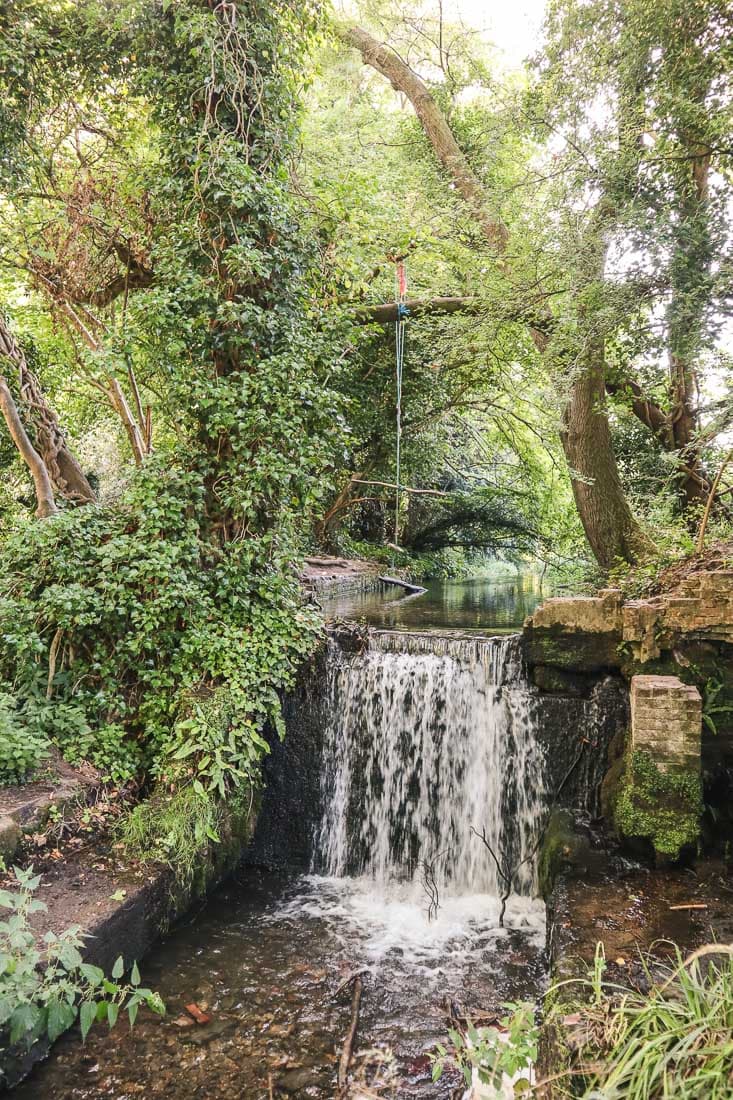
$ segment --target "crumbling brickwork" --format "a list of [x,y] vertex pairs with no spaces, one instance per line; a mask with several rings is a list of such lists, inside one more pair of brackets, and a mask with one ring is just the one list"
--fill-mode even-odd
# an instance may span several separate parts
[[637,675],[631,678],[631,750],[647,752],[661,771],[679,770],[700,772],[702,714],[702,700],[696,687],[685,684],[676,677]]

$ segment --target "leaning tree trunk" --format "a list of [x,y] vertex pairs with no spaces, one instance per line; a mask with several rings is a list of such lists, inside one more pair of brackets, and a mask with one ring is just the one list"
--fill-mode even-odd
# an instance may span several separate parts
[[0,375],[0,407],[10,435],[21,457],[28,467],[33,479],[37,501],[37,517],[46,518],[57,512],[52,485],[45,463],[33,446],[25,429],[6,379]]
[[[619,475],[608,423],[603,404],[604,384],[602,368],[592,365],[588,377],[580,377],[574,384],[566,415],[565,450],[572,469],[582,474],[582,479],[573,481],[576,505],[593,553],[602,568],[607,568],[618,558],[633,562],[648,544],[629,507]],[[475,173],[456,140],[449,123],[427,85],[396,54],[360,27],[342,26],[337,30],[344,41],[359,50],[365,63],[384,75],[395,88],[409,99],[437,159],[472,213],[488,245],[507,274],[511,274],[507,256],[510,233],[499,214],[491,210],[485,186]],[[531,335],[537,349],[543,355],[547,352],[552,321],[548,313],[537,327],[528,321]]]
[[95,501],[95,495],[77,460],[67,444],[66,438],[55,413],[45,398],[37,378],[29,368],[22,350],[15,340],[4,319],[0,315],[0,355],[10,361],[18,372],[20,398],[34,437],[34,451],[41,459],[57,495],[77,505]]

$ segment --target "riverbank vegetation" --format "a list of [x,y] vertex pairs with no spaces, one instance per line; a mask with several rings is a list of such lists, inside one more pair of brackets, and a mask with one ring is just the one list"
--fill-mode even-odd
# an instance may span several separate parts
[[121,832],[134,855],[163,859],[189,877],[200,850],[218,840],[219,811],[228,801],[252,801],[269,732],[282,732],[281,697],[319,637],[320,617],[298,583],[299,562],[307,551],[371,556],[422,576],[467,573],[498,557],[624,578],[631,567],[650,589],[663,567],[730,538],[733,398],[730,385],[732,60],[733,13],[726,0],[552,0],[538,55],[510,71],[488,41],[434,7],[371,2],[344,15],[310,0],[18,0],[0,7],[0,786],[31,779],[55,744],[69,762],[93,764],[104,783],[129,786],[141,801]]

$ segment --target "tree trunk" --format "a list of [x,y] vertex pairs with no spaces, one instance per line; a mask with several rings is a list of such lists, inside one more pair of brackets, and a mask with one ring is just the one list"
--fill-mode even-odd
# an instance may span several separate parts
[[710,148],[689,138],[684,142],[690,153],[690,163],[684,167],[678,186],[680,216],[672,262],[672,291],[668,314],[669,362],[673,443],[679,457],[679,492],[683,508],[704,505],[710,493],[710,484],[703,465],[697,438],[699,426],[697,413],[698,385],[695,362],[700,350],[702,319],[709,299],[708,278],[713,257],[708,208],[708,185],[711,157]]
[[89,503],[95,501],[95,495],[77,460],[68,446],[64,433],[53,410],[43,394],[38,380],[28,366],[24,354],[0,315],[0,355],[10,360],[18,372],[20,395],[35,437],[34,453],[39,455],[57,494],[65,499],[78,504]]
[[606,570],[622,561],[634,561],[650,552],[651,547],[632,514],[621,485],[607,417],[604,410],[605,390],[602,345],[591,346],[587,362],[573,384],[569,401],[565,409],[561,441],[570,468],[574,498],[589,545],[601,568]]
[[342,26],[340,30],[341,37],[361,53],[364,62],[385,76],[396,90],[402,92],[410,101],[439,162],[452,178],[457,190],[473,213],[485,237],[498,254],[504,253],[510,234],[500,218],[489,211],[485,188],[473,171],[465,155],[460,148],[444,115],[425,83],[388,47],[380,43],[364,29],[357,26]]
[[24,427],[10,389],[5,378],[0,375],[0,407],[11,437],[22,458],[28,467],[33,479],[37,501],[37,509],[36,513],[39,518],[46,518],[57,513],[52,484],[45,463],[33,446]]

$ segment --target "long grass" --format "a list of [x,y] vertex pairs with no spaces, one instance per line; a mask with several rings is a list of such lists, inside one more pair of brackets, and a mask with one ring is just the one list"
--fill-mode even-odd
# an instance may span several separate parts
[[645,964],[650,988],[646,993],[602,985],[599,979],[603,966],[597,957],[593,975],[584,985],[592,994],[582,1013],[589,1042],[585,1044],[580,1059],[592,1067],[589,1085],[584,1094],[585,1100],[733,1100],[733,945],[713,944],[700,949],[685,959],[676,946],[672,963],[665,966]]

